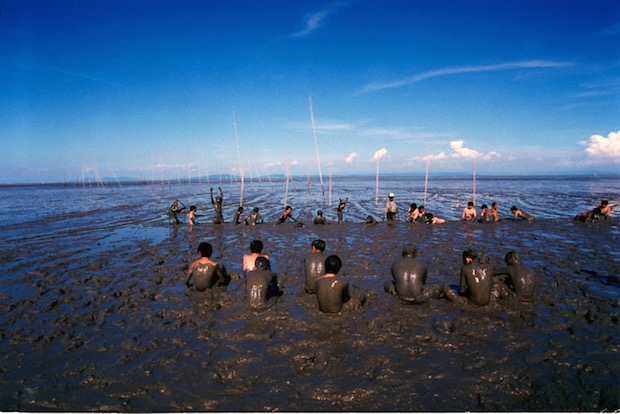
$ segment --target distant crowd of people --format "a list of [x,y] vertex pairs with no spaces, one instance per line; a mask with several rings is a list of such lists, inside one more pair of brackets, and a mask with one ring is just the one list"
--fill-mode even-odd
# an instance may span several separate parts
[[[470,222],[495,223],[500,221],[499,207],[496,202],[491,203],[491,208],[483,203],[479,214],[473,202],[468,202],[467,207],[462,210],[461,220]],[[440,224],[445,223],[446,219],[437,217],[432,213],[426,211],[425,206],[411,203],[407,211],[404,221],[408,223]],[[602,200],[600,205],[592,210],[576,215],[574,219],[582,222],[588,222],[608,219],[611,215],[611,207],[608,200]],[[250,213],[244,217],[244,207],[240,205],[235,213],[233,221],[235,225],[243,224],[250,225],[263,224],[265,219],[260,215],[258,207],[254,207]],[[387,222],[395,222],[399,220],[399,207],[396,201],[394,192],[389,194],[383,210],[383,214]],[[220,194],[214,198],[213,193],[213,188],[210,189],[211,201],[215,214],[213,224],[221,224],[225,222],[222,211],[224,195],[222,189],[218,187]],[[180,224],[179,216],[186,208],[179,200],[175,200],[166,212],[172,224]],[[299,227],[304,227],[303,223],[299,222],[292,214],[293,208],[288,204],[274,224],[282,224],[289,221],[296,222]],[[533,221],[535,217],[513,205],[510,209],[513,220],[520,220],[529,222]],[[345,200],[341,198],[336,209],[338,223],[344,223],[344,211],[348,202],[348,196]],[[195,205],[191,205],[188,214],[188,222],[191,226],[196,223],[196,218],[200,216]],[[328,220],[324,216],[323,211],[319,210],[313,220],[314,225],[328,224]],[[369,214],[364,221],[366,225],[374,225],[378,223],[377,219]]]
[[[463,251],[458,288],[452,288],[439,283],[428,284],[428,265],[417,258],[417,248],[413,245],[405,245],[402,250],[402,257],[394,262],[390,269],[392,278],[384,283],[384,291],[395,296],[403,304],[410,305],[423,303],[428,300],[442,298],[463,304],[470,303],[477,306],[485,306],[495,299],[514,297],[517,301],[530,302],[535,299],[537,280],[533,271],[522,264],[518,253],[511,250],[505,256],[506,267],[493,268],[488,257],[470,249]],[[359,309],[366,303],[367,295],[364,290],[349,283],[347,279],[339,274],[343,264],[340,257],[326,252],[326,242],[320,238],[311,242],[310,251],[303,257],[304,279],[300,283],[300,289],[309,294],[316,296],[318,308],[323,313],[334,314]],[[246,307],[255,311],[270,308],[284,292],[279,286],[277,274],[272,271],[269,256],[262,253],[264,244],[259,240],[253,240],[250,244],[250,253],[243,256],[242,261]],[[231,280],[225,266],[211,260],[212,245],[203,241],[197,248],[199,258],[189,266],[185,282],[188,287],[200,291],[227,286]]]

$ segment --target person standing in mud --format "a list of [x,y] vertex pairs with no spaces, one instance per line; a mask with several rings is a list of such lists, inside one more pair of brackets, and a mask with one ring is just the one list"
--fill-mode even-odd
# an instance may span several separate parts
[[312,240],[311,247],[311,252],[307,254],[303,261],[304,265],[304,281],[303,286],[305,291],[312,294],[316,293],[316,280],[320,277],[325,274],[325,256],[324,251],[326,247],[326,242],[320,239]]
[[393,280],[385,283],[384,290],[389,293],[398,297],[403,304],[416,304],[421,303],[430,298],[441,298],[444,289],[442,284],[425,285],[428,274],[428,266],[416,258],[417,250],[416,246],[408,245],[402,249],[402,258],[394,263],[391,268],[391,272]]
[[394,199],[396,194],[392,193],[391,192],[388,196],[388,200],[385,205],[384,209],[384,213],[388,222],[393,222],[397,220],[398,214],[398,206]]
[[493,202],[491,208],[491,213],[493,220],[493,222],[499,222],[500,220],[500,218],[498,208],[498,204],[495,202]]
[[337,275],[343,265],[339,257],[335,255],[330,255],[325,261],[325,271],[327,272],[316,280],[317,288],[316,294],[320,311],[326,313],[339,313],[343,311],[358,309],[365,301],[365,295],[361,297],[354,297],[352,294],[352,286],[345,280]]
[[279,218],[276,223],[276,224],[280,224],[284,223],[289,219],[295,222],[297,222],[297,220],[293,217],[292,216],[292,207],[289,205],[287,205],[284,211]]
[[277,296],[281,296],[282,292],[279,287],[276,273],[272,272],[270,268],[269,260],[264,257],[258,257],[255,262],[255,270],[250,271],[246,276],[245,282],[246,304],[246,308],[254,310],[262,310],[271,306]]
[[[197,252],[201,257],[190,265],[185,283],[187,287],[193,286],[196,291],[204,291],[212,288],[216,286],[224,286],[228,285],[230,281],[230,277],[227,272],[225,266],[219,264],[211,260],[212,250],[211,243],[203,242],[198,245]],[[194,283],[190,283],[193,277]]]
[[348,201],[348,196],[344,202],[341,198],[337,209],[338,224],[339,223],[343,223],[343,211],[345,208]]
[[327,221],[323,215],[323,213],[320,209],[317,213],[317,216],[314,218],[313,223],[316,224],[326,224],[327,222]]
[[406,222],[411,223],[416,223],[420,214],[416,203],[411,203],[407,213],[406,220]]
[[191,205],[190,208],[190,210],[188,214],[188,221],[190,225],[190,226],[196,224],[196,218],[198,217],[202,217],[202,215],[197,214],[197,208],[195,205]]
[[269,260],[269,255],[262,255],[263,245],[262,241],[258,240],[253,240],[250,244],[250,249],[251,253],[243,256],[243,261],[242,265],[244,274],[247,275],[247,273],[255,269],[256,258],[263,257]]
[[259,213],[259,209],[258,207],[254,207],[251,213],[246,217],[245,222],[247,224],[253,226],[257,224],[263,223],[263,219],[261,215]]
[[214,200],[213,193],[213,187],[210,190],[211,201],[215,211],[215,216],[213,222],[215,224],[220,224],[224,223],[223,213],[222,215],[223,193],[221,187],[218,187],[220,194]]
[[[178,200],[174,200],[167,212],[167,214],[172,222],[174,224],[178,224],[180,223],[177,215],[183,211],[186,207]],[[179,204],[181,204],[182,208],[179,208]]]
[[489,210],[487,205],[483,204],[481,207],[481,211],[479,221],[481,223],[491,223],[495,221],[491,210]]
[[520,256],[514,251],[510,251],[505,255],[505,260],[507,267],[501,268],[493,271],[493,276],[502,275],[507,275],[508,279],[506,284],[514,291],[518,300],[526,302],[530,302],[534,300],[536,288],[536,280],[533,270],[521,265]]

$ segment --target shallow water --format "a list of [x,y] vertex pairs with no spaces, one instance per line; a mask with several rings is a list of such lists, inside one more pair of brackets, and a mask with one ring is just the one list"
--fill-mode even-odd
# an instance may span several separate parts
[[[437,190],[427,203],[437,214],[456,221],[435,226],[380,223],[367,229],[361,222],[367,211],[376,211],[373,179],[349,179],[334,185],[334,192],[349,197],[344,224],[297,228],[293,223],[280,226],[269,223],[255,227],[207,224],[212,217],[206,183],[100,188],[27,187],[16,191],[41,207],[24,214],[17,212],[1,225],[0,278],[0,381],[2,410],[121,411],[337,411],[611,411],[619,408],[618,385],[620,332],[618,328],[619,220],[588,224],[576,223],[570,217],[606,198],[615,204],[619,190],[609,181],[603,194],[600,180],[546,184],[538,180],[499,179],[490,183],[478,182],[479,200],[498,200],[503,217],[509,204],[519,204],[516,189],[526,189],[529,211],[539,219],[532,223],[502,222],[490,225],[456,222],[469,192],[466,180],[444,179],[441,196]],[[518,250],[525,264],[535,270],[540,282],[536,302],[527,304],[504,298],[483,308],[436,299],[417,306],[405,306],[382,291],[391,265],[405,243],[417,244],[420,258],[429,263],[429,283],[457,284],[461,251],[470,246],[487,253],[498,267],[508,249]],[[315,298],[301,292],[303,257],[315,237],[326,239],[328,251],[342,256],[345,276],[369,297],[362,310],[332,317],[318,312]],[[285,293],[271,309],[257,313],[244,310],[241,259],[252,239],[262,239]],[[225,291],[195,292],[184,288],[184,275],[201,240],[213,243],[215,260],[226,265],[234,279]],[[246,206],[258,205],[271,222],[277,217],[284,201],[283,183],[247,183]],[[323,198],[308,194],[306,182],[294,182],[289,188],[288,200],[302,220],[308,223]],[[198,205],[203,224],[170,226],[164,213],[173,198]],[[391,178],[380,186],[414,202],[423,190],[423,179],[412,184]],[[226,201],[225,218],[232,219],[236,184],[222,184]],[[550,211],[540,207],[551,202],[556,207]],[[333,218],[333,209],[321,207]]]

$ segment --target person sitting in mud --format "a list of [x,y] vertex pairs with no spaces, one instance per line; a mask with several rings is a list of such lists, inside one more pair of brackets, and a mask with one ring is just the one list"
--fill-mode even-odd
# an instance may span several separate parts
[[245,222],[246,224],[250,225],[254,225],[263,223],[263,219],[261,215],[259,213],[259,209],[258,207],[254,207],[251,213],[246,217]]
[[248,272],[245,280],[246,308],[254,310],[263,310],[269,308],[274,302],[276,297],[281,296],[283,292],[279,288],[276,274],[270,270],[269,260],[264,257],[258,257],[255,262],[255,270]]
[[[174,200],[167,212],[167,214],[173,224],[178,224],[180,223],[177,215],[183,211],[186,207],[178,200]],[[181,204],[182,208],[179,208],[179,204]]]
[[326,218],[323,215],[323,213],[320,209],[317,213],[317,215],[314,219],[314,224],[326,224],[327,222]]
[[462,252],[462,258],[463,262],[460,273],[459,290],[458,294],[450,289],[446,289],[445,294],[449,300],[462,302],[466,297],[474,304],[478,306],[482,306],[486,305],[490,302],[493,285],[493,272],[488,263],[488,258],[482,257],[476,252],[470,249],[468,249]]
[[498,208],[498,204],[495,202],[493,202],[491,208],[491,213],[493,220],[493,222],[499,222],[500,220],[500,218]]
[[293,217],[292,216],[292,207],[289,205],[287,205],[284,211],[279,218],[276,223],[276,224],[280,224],[284,223],[289,219],[295,222],[297,222],[297,220]]
[[475,221],[477,217],[477,212],[474,206],[474,202],[468,202],[468,203],[467,207],[463,210],[462,215],[462,220],[466,221],[471,222]]
[[411,223],[416,223],[418,220],[420,214],[416,203],[411,203],[406,216],[406,222]]
[[303,260],[304,266],[304,281],[303,285],[305,292],[313,294],[316,293],[316,280],[320,277],[325,274],[325,259],[326,257],[324,253],[326,246],[326,242],[320,239],[312,240],[311,247],[311,252],[307,254]]
[[534,217],[522,210],[518,210],[516,206],[512,206],[510,210],[513,215],[513,219],[516,221],[519,220],[523,220],[528,222],[532,222],[534,219]]
[[428,270],[428,266],[416,258],[417,248],[412,245],[407,245],[402,250],[402,258],[394,263],[391,268],[391,272],[393,280],[389,281],[384,284],[384,290],[389,293],[398,297],[403,304],[417,304],[425,302],[428,298],[438,298],[443,295],[444,287],[440,284],[425,285],[427,280]]
[[505,261],[508,267],[497,269],[493,271],[493,276],[503,275],[507,275],[508,277],[505,283],[508,287],[514,291],[518,300],[526,302],[530,302],[534,300],[536,288],[536,279],[532,270],[522,265],[518,254],[514,251],[509,251],[505,257]]
[[348,201],[348,196],[344,202],[341,198],[337,209],[338,224],[339,223],[343,223],[343,211],[345,208]]
[[608,202],[609,201],[604,199],[603,201],[602,199],[600,206],[598,207],[600,210],[601,219],[607,219],[611,217],[611,211],[612,209]]
[[580,215],[575,216],[574,219],[575,220],[586,223],[593,221],[597,221],[601,219],[601,211],[599,207],[595,208],[591,211],[587,211],[579,214]]
[[258,240],[253,240],[250,244],[250,249],[251,253],[243,256],[243,269],[244,275],[253,270],[255,270],[255,265],[257,257],[263,257],[269,260],[269,255],[262,255],[263,245],[262,241]]
[[365,224],[367,227],[376,225],[378,223],[376,219],[370,215],[368,215],[365,220]]
[[491,223],[495,221],[492,214],[491,210],[489,210],[487,205],[485,204],[484,203],[481,207],[481,211],[479,221],[481,223]]
[[431,213],[425,213],[424,216],[423,215],[426,224],[441,224],[446,223],[446,220],[441,218],[436,217]]
[[241,206],[239,206],[234,216],[234,224],[237,225],[241,224],[242,220],[241,219],[241,215],[243,214],[244,208]]
[[[225,266],[219,264],[211,260],[212,250],[211,244],[206,242],[201,242],[197,249],[200,258],[190,265],[185,283],[187,287],[193,286],[196,291],[204,291],[212,288],[216,286],[224,286],[228,285],[231,279],[226,270]],[[190,282],[193,277],[193,284]]]
[[221,187],[218,188],[221,194],[214,199],[213,194],[213,188],[210,189],[211,201],[215,211],[215,216],[213,222],[215,224],[220,224],[224,223],[224,219],[222,214],[223,194]]
[[326,313],[334,313],[338,314],[344,311],[359,309],[366,299],[365,294],[355,298],[352,294],[353,289],[347,281],[337,275],[343,265],[339,257],[335,255],[330,255],[325,261],[325,271],[327,272],[316,280],[317,288],[316,294],[320,311]]

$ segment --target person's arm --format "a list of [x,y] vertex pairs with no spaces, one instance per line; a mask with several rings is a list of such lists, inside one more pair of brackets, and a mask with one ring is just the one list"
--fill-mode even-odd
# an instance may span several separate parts
[[193,271],[194,268],[193,263],[188,270],[187,276],[185,282],[186,286],[189,287],[191,286],[190,281],[191,277],[192,279]]
[[213,197],[213,188],[210,188],[210,196],[212,204],[215,205],[215,201]]
[[217,264],[216,267],[217,283],[217,284],[222,286],[227,285],[230,281],[231,279],[224,265]]
[[220,191],[220,195],[223,201],[224,196],[223,191],[221,187],[218,187],[219,191]]

